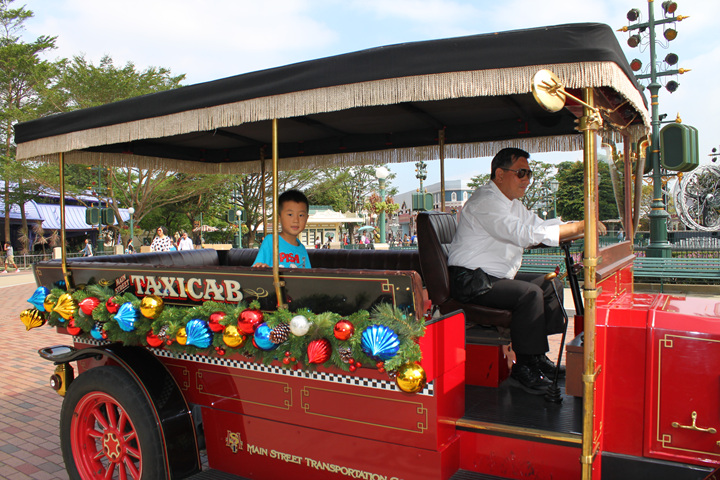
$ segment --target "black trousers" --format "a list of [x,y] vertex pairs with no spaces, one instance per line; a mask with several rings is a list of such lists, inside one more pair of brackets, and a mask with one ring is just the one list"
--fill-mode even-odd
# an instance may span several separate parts
[[[513,280],[488,276],[493,287],[486,293],[472,298],[470,302],[480,305],[499,309],[512,311],[511,332],[511,339],[514,351],[519,354],[537,355],[546,353],[549,349],[547,334],[562,333],[564,324],[561,306],[554,293],[551,282],[544,279],[544,275],[538,274],[518,273]],[[563,299],[563,286],[561,281],[554,279],[555,285],[561,302]]]

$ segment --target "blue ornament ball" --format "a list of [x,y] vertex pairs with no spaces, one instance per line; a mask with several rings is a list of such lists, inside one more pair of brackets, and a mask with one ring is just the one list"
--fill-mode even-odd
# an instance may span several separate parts
[[254,334],[253,340],[256,347],[262,350],[269,351],[274,349],[278,347],[278,344],[276,344],[270,340],[270,334],[272,330],[266,322],[262,322],[257,328]]
[[396,355],[399,349],[399,339],[396,333],[391,329],[384,325],[372,325],[363,330],[361,341],[362,350],[368,356],[376,360],[387,361]]
[[129,332],[135,330],[135,323],[137,320],[139,313],[133,306],[130,302],[126,302],[121,305],[114,317],[120,328],[124,331]]
[[101,328],[101,324],[97,323],[91,328],[90,333],[93,338],[97,340],[103,340],[103,336]]
[[45,298],[49,295],[50,291],[47,287],[42,286],[37,288],[33,294],[27,301],[33,305],[37,309],[41,312],[45,312],[46,310],[44,304]]
[[207,322],[199,319],[192,319],[185,326],[187,338],[186,345],[192,345],[201,348],[208,348],[212,341],[212,336]]

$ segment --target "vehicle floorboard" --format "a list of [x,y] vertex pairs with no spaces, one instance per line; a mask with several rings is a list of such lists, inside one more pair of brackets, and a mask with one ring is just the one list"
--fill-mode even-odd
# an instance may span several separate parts
[[464,417],[458,420],[458,428],[465,430],[479,430],[489,434],[524,437],[530,436],[557,442],[574,444],[580,442],[582,433],[582,398],[564,395],[564,380],[559,382],[562,393],[562,403],[547,402],[543,395],[533,395],[525,392],[504,382],[499,388],[490,387],[466,386],[466,409]]

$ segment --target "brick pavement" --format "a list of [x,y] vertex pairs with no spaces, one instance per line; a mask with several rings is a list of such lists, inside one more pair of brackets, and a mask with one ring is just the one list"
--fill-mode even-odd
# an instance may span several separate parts
[[69,336],[57,334],[53,328],[42,327],[27,331],[19,319],[19,312],[32,306],[26,301],[35,290],[35,284],[31,274],[3,274],[0,280],[0,359],[3,368],[0,384],[0,478],[10,480],[68,480],[60,450],[58,427],[62,398],[49,387],[49,379],[54,369],[52,364],[41,359],[36,352],[43,347],[67,342]]
[[[52,364],[41,359],[36,353],[39,348],[57,344],[67,344],[69,337],[58,333],[46,326],[27,331],[19,319],[20,311],[32,307],[27,301],[36,288],[32,275],[28,273],[0,275],[0,360],[4,366],[0,388],[0,479],[15,480],[68,480],[60,450],[59,433],[59,418],[62,398],[49,387],[49,379],[54,369]],[[551,347],[550,358],[556,360],[561,335],[555,335],[550,338]]]

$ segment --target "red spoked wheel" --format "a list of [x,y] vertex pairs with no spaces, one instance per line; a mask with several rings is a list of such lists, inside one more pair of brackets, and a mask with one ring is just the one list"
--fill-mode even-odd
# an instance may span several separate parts
[[88,371],[81,375],[72,383],[63,403],[60,428],[63,455],[68,472],[72,478],[87,480],[101,479],[134,480],[160,479],[166,477],[159,430],[151,409],[144,395],[130,375],[118,367],[99,367]]

